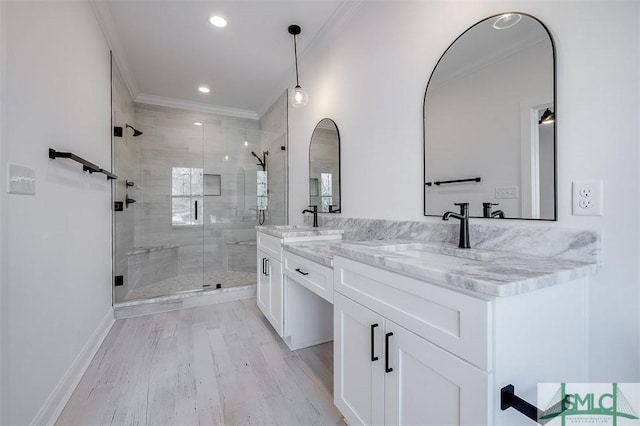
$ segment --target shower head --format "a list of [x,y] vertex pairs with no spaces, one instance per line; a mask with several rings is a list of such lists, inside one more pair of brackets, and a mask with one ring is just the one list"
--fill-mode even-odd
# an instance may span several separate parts
[[126,124],[127,129],[128,128],[130,128],[134,131],[133,136],[134,137],[135,137],[139,136],[143,134],[143,132],[136,129],[130,125]]

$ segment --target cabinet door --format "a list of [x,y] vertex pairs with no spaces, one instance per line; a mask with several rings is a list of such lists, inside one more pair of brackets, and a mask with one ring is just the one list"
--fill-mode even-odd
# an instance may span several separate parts
[[269,307],[267,316],[277,333],[283,337],[283,284],[282,263],[276,260],[272,256],[267,256],[265,268],[267,276],[266,278],[269,280]]
[[485,425],[490,424],[488,405],[490,392],[489,387],[490,383],[488,374],[398,325],[386,319],[385,330],[385,340],[389,347],[388,369],[393,369],[385,374],[385,424],[394,425]]
[[266,263],[268,256],[263,251],[259,250],[257,252],[257,304],[265,316],[268,316],[270,308],[270,283],[269,276],[266,275]]
[[384,356],[382,342],[384,323],[383,317],[335,292],[334,297],[334,403],[344,416],[346,421],[350,426],[361,425],[381,425],[384,420]]

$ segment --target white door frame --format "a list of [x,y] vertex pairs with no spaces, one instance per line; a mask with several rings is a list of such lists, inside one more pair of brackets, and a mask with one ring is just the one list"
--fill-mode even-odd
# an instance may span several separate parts
[[522,217],[536,219],[540,219],[540,202],[539,149],[539,111],[544,109],[553,107],[553,102],[539,97],[525,98],[520,103],[521,139],[521,207]]

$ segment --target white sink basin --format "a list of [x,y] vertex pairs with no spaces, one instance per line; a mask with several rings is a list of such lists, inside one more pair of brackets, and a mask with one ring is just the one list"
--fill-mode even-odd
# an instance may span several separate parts
[[489,253],[438,245],[425,243],[402,243],[375,247],[378,249],[400,255],[423,260],[428,263],[447,265],[451,266],[490,261],[495,259],[495,256]]
[[466,258],[431,252],[422,250],[402,250],[395,252],[398,254],[422,260],[430,264],[448,266],[467,265],[471,263],[476,263],[480,262],[477,260]]

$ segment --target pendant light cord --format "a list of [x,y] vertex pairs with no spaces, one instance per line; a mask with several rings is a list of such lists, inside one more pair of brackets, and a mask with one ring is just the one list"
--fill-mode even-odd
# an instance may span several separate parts
[[295,34],[293,35],[294,41],[294,53],[295,59],[296,77],[296,86],[299,86],[298,69],[297,50],[296,36]]

